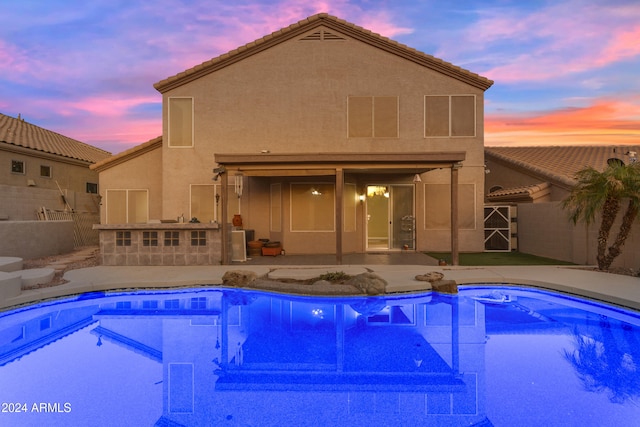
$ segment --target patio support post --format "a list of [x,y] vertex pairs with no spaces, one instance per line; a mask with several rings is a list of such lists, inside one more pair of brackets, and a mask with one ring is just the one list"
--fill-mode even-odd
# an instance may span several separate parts
[[461,163],[458,162],[452,165],[451,170],[451,233],[451,243],[452,265],[456,266],[459,265],[459,251],[458,247],[459,243],[458,238],[458,226],[459,228],[458,219],[458,193],[459,195],[458,186],[458,171],[461,167]]
[[227,197],[228,175],[227,173],[220,174],[221,186],[220,194],[221,218],[221,265],[230,265],[230,254],[228,250],[229,239],[230,237],[228,222],[227,205]]
[[343,253],[342,248],[343,212],[343,199],[344,177],[344,170],[341,168],[336,168],[336,204],[335,206],[336,210],[335,214],[336,222],[335,220],[336,234],[336,265],[342,265],[342,257]]

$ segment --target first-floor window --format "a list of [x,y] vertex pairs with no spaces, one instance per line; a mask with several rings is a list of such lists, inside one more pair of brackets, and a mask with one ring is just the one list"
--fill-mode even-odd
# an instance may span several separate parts
[[271,184],[270,191],[270,231],[277,232],[281,232],[282,228],[281,226],[282,222],[282,184],[279,183],[275,184]]
[[106,224],[148,223],[148,190],[130,190],[106,190]]
[[191,218],[197,218],[200,222],[204,223],[218,220],[218,212],[216,208],[220,205],[220,197],[218,187],[217,185],[198,185],[194,184],[190,186],[191,214]]
[[335,231],[335,186],[331,183],[291,183],[291,231]]
[[356,185],[347,183],[344,186],[343,206],[344,216],[344,232],[352,232],[356,231],[356,213],[357,205],[359,201]]

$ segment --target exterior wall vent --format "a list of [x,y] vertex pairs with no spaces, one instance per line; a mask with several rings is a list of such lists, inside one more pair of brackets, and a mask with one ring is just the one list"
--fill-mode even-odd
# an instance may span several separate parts
[[333,33],[323,29],[321,29],[304,37],[299,40],[304,41],[324,41],[322,40],[331,41],[342,41],[347,40],[340,35]]

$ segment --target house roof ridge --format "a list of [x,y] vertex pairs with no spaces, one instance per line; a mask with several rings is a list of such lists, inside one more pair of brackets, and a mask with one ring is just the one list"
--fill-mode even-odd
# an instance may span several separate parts
[[0,142],[16,146],[56,155],[72,159],[94,163],[112,155],[107,151],[78,140],[66,136],[59,133],[28,122],[21,118],[16,118],[0,113]]
[[236,48],[194,66],[155,83],[153,87],[161,93],[215,71],[219,68],[234,63],[245,55],[256,53],[280,42],[281,39],[288,39],[296,36],[300,32],[307,31],[311,26],[325,24],[348,33],[352,37],[360,36],[361,41],[373,44],[383,45],[389,51],[398,55],[405,52],[405,57],[442,73],[450,75],[486,91],[495,82],[480,75],[386,37],[367,29],[327,13],[317,13]]

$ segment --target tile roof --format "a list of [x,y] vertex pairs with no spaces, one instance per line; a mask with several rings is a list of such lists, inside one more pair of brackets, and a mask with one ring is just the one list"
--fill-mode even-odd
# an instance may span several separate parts
[[486,91],[492,85],[493,81],[467,70],[382,36],[326,13],[320,13],[307,18],[259,39],[154,84],[155,88],[162,93],[189,82],[227,66],[282,42],[301,35],[321,25],[363,42],[400,56],[429,68],[458,79]]
[[14,118],[0,113],[0,142],[73,159],[94,163],[109,157],[111,153],[54,132],[29,123],[19,118]]
[[518,198],[534,199],[549,194],[550,190],[551,184],[547,182],[525,186],[502,189],[491,192],[486,195],[487,200],[492,201],[497,201],[505,199],[520,199]]
[[100,171],[104,170],[143,154],[149,151],[162,147],[162,137],[160,136],[135,146],[116,155],[101,160],[90,166],[90,169]]
[[547,146],[525,147],[485,147],[485,156],[533,173],[539,176],[541,181],[553,181],[571,186],[575,184],[575,174],[580,170],[590,165],[598,170],[603,170],[607,165],[608,160],[614,158],[622,160],[627,165],[630,161],[629,152],[637,152],[640,156],[640,146],[617,146],[608,145],[604,146]]

